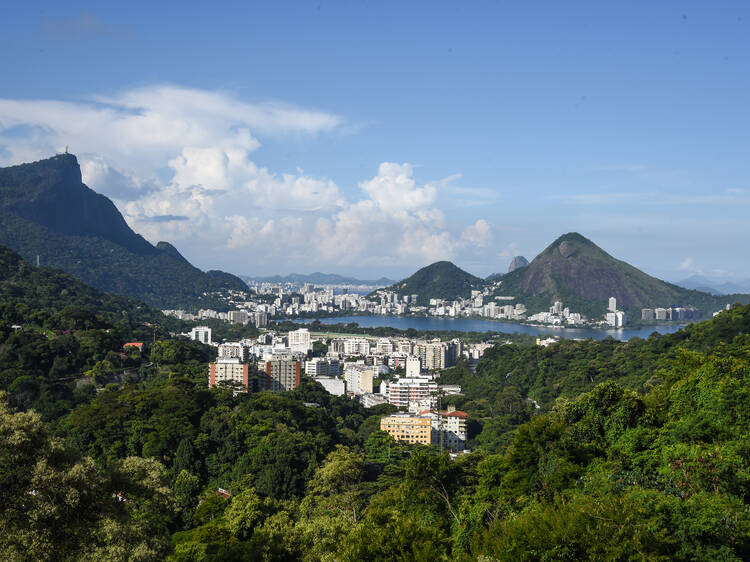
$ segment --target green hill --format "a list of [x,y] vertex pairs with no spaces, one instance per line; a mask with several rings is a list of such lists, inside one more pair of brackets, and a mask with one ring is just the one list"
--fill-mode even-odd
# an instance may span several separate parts
[[592,316],[599,316],[605,312],[609,297],[616,297],[618,307],[627,311],[632,318],[640,319],[640,309],[646,307],[696,307],[705,315],[734,301],[748,302],[749,295],[727,295],[718,297],[698,291],[685,289],[653,277],[626,263],[611,256],[588,239],[577,233],[568,233],[555,240],[527,266],[515,270],[499,278],[502,283],[496,294],[515,296],[533,312],[546,309],[556,300],[561,300],[573,310]]
[[153,246],[130,228],[112,202],[106,197],[95,192],[82,183],[80,168],[74,155],[62,154],[45,160],[0,169],[0,242],[16,251],[29,261],[35,262],[38,256],[42,264],[65,270],[92,286],[101,290],[136,297],[161,308],[205,306],[211,303],[200,301],[203,293],[224,289],[246,290],[245,282],[235,276],[221,272],[204,273],[184,259],[174,247],[164,241]]
[[124,319],[129,319],[135,323],[152,322],[158,321],[163,323],[166,319],[160,311],[134,298],[103,292],[92,288],[70,275],[58,269],[43,267],[36,267],[8,248],[0,246],[0,299],[2,306],[0,313],[0,320],[3,324],[22,323],[29,321],[40,324],[45,316],[61,312],[66,309],[85,309],[101,317],[107,317],[111,323],[118,323]]
[[411,276],[398,282],[384,290],[396,291],[400,295],[418,295],[418,303],[426,306],[431,298],[453,300],[461,297],[465,298],[470,296],[471,290],[481,288],[484,284],[483,280],[461,269],[451,262],[447,261],[438,261],[419,270]]

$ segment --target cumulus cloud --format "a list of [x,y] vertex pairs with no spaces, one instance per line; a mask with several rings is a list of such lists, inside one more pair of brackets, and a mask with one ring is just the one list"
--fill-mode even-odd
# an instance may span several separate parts
[[374,178],[360,183],[360,188],[366,193],[380,210],[398,213],[407,213],[414,210],[424,209],[435,201],[436,187],[429,185],[422,187],[417,187],[413,176],[413,167],[409,164],[399,164],[386,162],[379,165],[378,173]]
[[278,173],[258,164],[253,156],[262,138],[273,136],[282,141],[288,135],[308,137],[335,131],[346,125],[340,116],[276,102],[250,104],[224,92],[158,85],[75,101],[0,99],[0,163],[9,164],[46,157],[68,145],[78,155],[85,183],[113,199],[131,226],[151,241],[175,241],[186,255],[206,267],[217,267],[217,258],[237,272],[252,272],[260,262],[274,262],[264,270],[352,267],[384,271],[393,266],[408,270],[439,259],[475,259],[493,245],[493,227],[483,218],[467,226],[448,223],[439,203],[459,175],[420,184],[410,163],[382,162],[375,175],[344,191],[330,178],[313,177],[300,170]]
[[679,264],[678,269],[682,271],[691,271],[696,269],[696,264],[693,258],[687,257]]
[[481,219],[469,227],[460,235],[454,235],[446,227],[445,214],[438,208],[433,206],[436,199],[438,182],[418,185],[413,176],[414,170],[410,164],[386,163],[381,163],[376,176],[359,184],[360,189],[367,197],[356,202],[345,206],[331,217],[318,219],[316,231],[320,251],[329,259],[344,263],[364,262],[385,265],[423,265],[432,261],[444,259],[454,259],[459,251],[470,245],[484,247],[490,244],[492,236],[490,224]]
[[500,251],[499,256],[504,258],[511,257],[518,255],[518,245],[514,242],[509,243]]
[[127,171],[119,170],[99,155],[85,154],[79,157],[82,176],[85,183],[98,187],[98,191],[114,199],[129,200],[141,197],[158,189],[155,184]]
[[484,248],[490,246],[493,238],[492,233],[492,229],[489,223],[483,219],[480,219],[465,229],[461,236],[462,240],[469,244]]

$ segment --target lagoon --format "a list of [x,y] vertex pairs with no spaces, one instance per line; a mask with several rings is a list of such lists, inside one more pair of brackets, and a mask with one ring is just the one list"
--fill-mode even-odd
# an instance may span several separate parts
[[[564,328],[560,327],[538,326],[472,318],[453,318],[433,317],[347,315],[317,319],[321,324],[339,324],[356,323],[363,328],[390,327],[405,330],[411,328],[422,331],[433,330],[438,331],[492,332],[528,334],[534,336],[556,336],[569,339],[591,339],[600,340],[610,337],[623,341],[636,337],[647,338],[654,332],[664,334],[676,332],[685,325],[669,324],[630,329]],[[310,323],[316,319],[305,319],[301,322]]]

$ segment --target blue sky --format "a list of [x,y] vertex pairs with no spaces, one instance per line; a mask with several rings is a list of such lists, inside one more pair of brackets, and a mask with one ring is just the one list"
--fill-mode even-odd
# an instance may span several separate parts
[[612,254],[664,279],[675,280],[697,273],[750,278],[746,249],[750,234],[750,159],[748,155],[750,80],[750,5],[743,2],[633,2],[614,7],[600,2],[375,2],[137,3],[66,3],[11,4],[0,24],[0,165],[48,156],[67,145],[79,156],[87,184],[113,198],[131,225],[153,242],[168,239],[198,266],[251,274],[327,271],[359,275],[400,277],[437,259],[449,259],[478,275],[504,270],[514,253],[531,258],[562,233],[578,230]]

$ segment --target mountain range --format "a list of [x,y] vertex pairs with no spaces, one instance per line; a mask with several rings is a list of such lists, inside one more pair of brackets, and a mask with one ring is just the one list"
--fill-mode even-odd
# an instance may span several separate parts
[[494,284],[492,296],[511,296],[524,303],[531,313],[545,310],[555,301],[560,300],[573,311],[580,312],[590,317],[596,317],[605,313],[609,297],[616,297],[618,308],[626,311],[631,317],[640,318],[640,309],[648,307],[696,307],[705,315],[721,308],[728,302],[749,302],[750,294],[736,294],[717,296],[710,293],[682,287],[660,280],[610,255],[579,233],[568,233],[558,238],[527,265],[514,259],[515,266],[507,274],[495,274],[483,280],[446,261],[437,262],[419,270],[413,275],[387,288],[400,294],[419,294],[419,304],[426,304],[431,297],[451,300],[468,297],[473,289],[481,289]]
[[294,273],[284,276],[278,275],[263,277],[239,276],[244,280],[249,282],[286,283],[310,283],[320,285],[355,285],[378,286],[386,286],[395,283],[394,280],[384,277],[374,280],[362,280],[337,274],[315,272],[310,274],[300,274]]
[[707,277],[699,275],[694,275],[675,283],[678,285],[686,288],[698,290],[718,295],[723,295],[741,293],[750,293],[750,279],[735,281],[729,281]]
[[155,247],[130,228],[111,200],[83,184],[79,165],[75,156],[67,153],[36,162],[0,169],[0,243],[10,248],[32,263],[38,260],[44,265],[59,268],[72,274],[94,288],[137,298],[160,308],[181,308],[211,304],[203,294],[222,289],[247,290],[247,286],[239,277],[220,271],[204,272],[192,265],[168,242],[159,242]]

